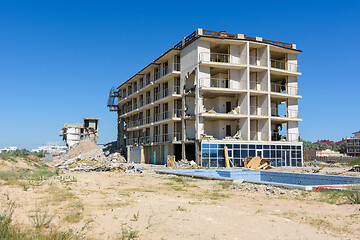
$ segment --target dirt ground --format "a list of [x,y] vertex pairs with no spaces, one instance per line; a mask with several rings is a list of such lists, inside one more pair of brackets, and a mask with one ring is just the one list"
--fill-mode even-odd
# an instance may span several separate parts
[[280,239],[360,239],[360,205],[340,204],[332,204],[321,202],[321,193],[305,192],[297,190],[273,190],[261,185],[245,184],[236,185],[229,182],[186,178],[148,173],[90,172],[73,172],[65,171],[38,184],[33,184],[26,191],[18,185],[0,184],[0,203],[2,208],[6,207],[6,202],[12,199],[16,204],[14,215],[14,221],[24,226],[33,227],[29,217],[37,209],[54,217],[50,225],[60,230],[73,229],[88,238],[97,239],[120,239],[124,232],[130,232],[139,239]]

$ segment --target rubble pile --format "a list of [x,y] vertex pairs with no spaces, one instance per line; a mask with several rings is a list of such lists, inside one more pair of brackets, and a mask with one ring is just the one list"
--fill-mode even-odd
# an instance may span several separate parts
[[[65,169],[72,171],[124,171],[128,168],[122,165],[126,162],[125,158],[118,153],[110,154],[107,158],[102,149],[94,143],[89,141],[81,141],[68,153],[64,157],[65,161],[59,164],[55,165],[55,167]],[[71,156],[71,158],[68,157]]]
[[194,161],[190,160],[192,161],[185,160],[181,160],[176,162],[175,163],[175,168],[197,168],[197,164]]

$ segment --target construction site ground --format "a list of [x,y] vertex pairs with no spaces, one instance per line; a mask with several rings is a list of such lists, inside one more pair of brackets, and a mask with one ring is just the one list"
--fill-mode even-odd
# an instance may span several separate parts
[[[61,170],[49,178],[31,181],[27,189],[20,183],[24,180],[0,180],[0,210],[4,211],[9,200],[16,203],[13,222],[27,228],[34,228],[30,216],[36,209],[54,216],[48,227],[64,231],[71,229],[87,239],[123,239],[124,233],[131,233],[134,239],[281,239],[360,239],[360,205],[356,204],[351,205],[339,199],[334,200],[326,194],[276,188],[269,186],[244,183],[238,184],[226,181],[203,180],[156,174],[152,171],[140,173],[108,172],[73,172],[66,170]],[[18,161],[0,160],[0,173],[8,171],[25,171],[29,169],[35,171],[39,168],[26,161]],[[348,172],[349,167],[324,167],[319,173],[343,174],[360,176],[360,174]],[[312,171],[313,167],[306,168],[277,168],[274,170],[298,172]],[[48,171],[56,171],[52,167]]]

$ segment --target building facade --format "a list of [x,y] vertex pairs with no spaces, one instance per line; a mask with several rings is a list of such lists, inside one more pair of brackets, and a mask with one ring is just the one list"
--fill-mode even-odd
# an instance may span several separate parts
[[60,132],[60,136],[62,136],[64,141],[66,142],[67,147],[71,147],[77,144],[79,141],[84,140],[88,140],[93,141],[97,144],[98,134],[98,118],[84,118],[84,123],[75,123],[67,124],[69,123],[64,124]]
[[227,146],[229,157],[236,166],[243,166],[242,158],[256,156],[271,159],[271,166],[302,166],[302,144],[299,140],[298,124],[301,120],[298,108],[298,101],[300,97],[298,85],[299,67],[297,63],[297,54],[301,52],[294,44],[266,40],[259,37],[252,38],[241,34],[233,34],[198,29],[118,87],[111,90],[108,104],[109,110],[118,112],[118,147],[128,146],[128,150],[142,148],[147,163],[164,164],[168,155],[175,155],[176,160],[183,159],[193,160],[205,167],[224,167],[224,147]]
[[346,154],[350,156],[360,156],[360,131],[352,133],[355,136],[347,138],[346,139]]

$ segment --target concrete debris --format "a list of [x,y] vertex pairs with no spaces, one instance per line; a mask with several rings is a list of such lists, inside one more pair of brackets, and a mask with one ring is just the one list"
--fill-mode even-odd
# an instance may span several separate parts
[[215,138],[213,136],[205,134],[201,134],[200,138],[204,140],[215,140]]
[[[59,164],[55,165],[55,167],[72,171],[125,171],[127,168],[123,166],[123,163],[126,162],[125,158],[118,153],[114,153],[106,157],[102,149],[93,142],[87,141],[81,141],[67,154],[63,158],[65,161]],[[70,159],[69,156],[74,156]],[[96,146],[92,145],[95,144]]]
[[230,114],[240,114],[240,107],[237,107],[235,108],[228,113]]
[[355,165],[349,170],[347,171],[351,172],[360,172],[360,165]]
[[206,111],[206,113],[210,113],[214,114],[218,113],[213,109],[215,108],[211,108],[211,109]]
[[244,159],[244,164],[245,168],[252,168],[256,169],[263,170],[271,169],[270,162],[270,160],[269,159],[265,159],[258,157],[248,157]]
[[242,140],[241,134],[241,130],[238,130],[234,136],[235,140],[236,139]]
[[175,168],[196,168],[198,167],[196,163],[195,162],[191,160],[192,161],[185,160],[182,160],[175,162]]

